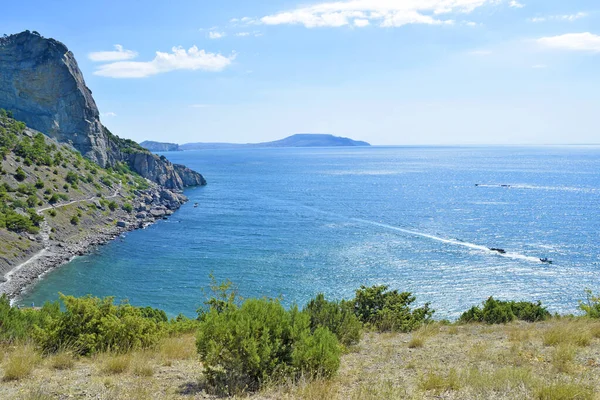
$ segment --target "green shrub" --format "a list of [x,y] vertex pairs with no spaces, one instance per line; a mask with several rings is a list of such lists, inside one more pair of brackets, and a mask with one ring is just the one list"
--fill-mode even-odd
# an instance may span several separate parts
[[72,185],[73,185],[77,184],[79,180],[79,176],[75,173],[71,171],[69,171],[66,176],[65,181]]
[[463,323],[480,322],[490,324],[503,324],[511,322],[517,319],[529,322],[534,322],[546,320],[551,316],[545,307],[542,306],[541,302],[534,303],[528,302],[502,301],[489,297],[483,304],[483,308],[475,306],[461,315],[459,321]]
[[21,167],[18,167],[14,175],[15,179],[20,182],[26,179],[27,177],[26,173],[24,171]]
[[117,203],[114,201],[110,201],[108,204],[108,206],[111,211],[115,211],[117,208]]
[[600,297],[595,296],[592,291],[588,289],[585,291],[586,295],[586,301],[579,301],[579,309],[583,311],[586,315],[588,317],[596,319],[600,318]]
[[41,310],[27,309],[20,309],[16,307],[11,307],[9,299],[5,294],[0,297],[0,342],[6,342],[11,343],[17,341],[22,341],[30,337],[32,331],[34,326],[43,327],[49,324],[51,320],[60,314],[60,308],[58,303],[46,303]]
[[48,199],[48,203],[51,204],[57,204],[60,199],[59,195],[55,193]]
[[310,315],[311,331],[315,332],[318,328],[323,327],[328,329],[337,336],[339,342],[345,345],[351,345],[356,344],[360,341],[362,332],[362,325],[358,318],[355,314],[351,302],[339,302],[327,301],[323,294],[319,294],[307,304],[303,311]]
[[369,326],[375,328],[381,332],[388,331],[409,332],[430,321],[434,311],[430,308],[428,303],[421,307],[413,309],[410,307],[416,299],[412,294],[407,292],[399,293],[397,290],[389,291],[387,285],[368,287],[362,286],[356,292],[356,296],[353,302],[355,312],[360,321]]
[[76,215],[75,215],[71,218],[70,223],[73,225],[78,225],[80,221],[79,217]]
[[124,205],[123,203],[122,209],[127,212],[130,213],[133,211],[133,207],[131,203],[125,203]]
[[231,394],[256,390],[267,381],[300,376],[312,377],[319,376],[328,377],[336,373],[339,366],[340,350],[336,337],[325,328],[321,327],[311,333],[309,315],[300,311],[295,307],[288,311],[276,300],[262,299],[251,299],[246,301],[239,307],[232,303],[223,309],[212,308],[203,314],[196,341],[198,351],[209,383],[217,390]]
[[125,352],[131,350],[148,348],[156,345],[163,335],[161,325],[152,318],[145,318],[142,310],[126,303],[117,305],[113,304],[114,298],[110,297],[101,299],[89,296],[77,298],[60,294],[60,298],[66,310],[44,327],[36,329],[35,337],[44,351],[53,353],[65,348],[73,349],[77,354],[85,355],[103,351]]

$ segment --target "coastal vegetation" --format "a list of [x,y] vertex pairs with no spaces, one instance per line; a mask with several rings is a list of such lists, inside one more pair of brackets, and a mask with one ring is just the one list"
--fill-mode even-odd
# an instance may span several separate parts
[[[432,320],[433,310],[427,305],[413,308],[414,296],[379,286],[358,288],[354,300],[329,301],[320,293],[303,307],[284,308],[277,299],[241,299],[228,281],[222,284],[213,283],[213,293],[199,310],[197,318],[190,319],[182,315],[169,319],[164,311],[148,307],[136,307],[126,302],[116,304],[112,298],[60,296],[60,303],[47,304],[37,309],[11,307],[6,297],[0,298],[0,373],[4,382],[0,391],[1,398],[56,398],[82,383],[76,377],[84,371],[91,376],[75,397],[88,393],[104,398],[142,398],[150,388],[162,398],[193,398],[197,396],[225,396],[267,399],[332,399],[429,398],[594,399],[600,386],[596,353],[600,347],[600,299],[589,292],[586,300],[579,305],[582,316],[551,316],[540,303],[511,302],[489,299],[480,307],[472,307],[456,322]],[[61,385],[43,386],[44,377],[51,376]],[[379,325],[381,320],[398,322]]]
[[40,234],[48,235],[49,239],[67,244],[78,243],[90,233],[111,229],[117,220],[133,213],[135,201],[143,191],[152,187],[151,183],[132,171],[126,163],[116,162],[112,167],[104,168],[85,158],[69,144],[62,144],[38,132],[28,129],[24,123],[13,119],[10,112],[0,108],[0,173],[2,180],[0,187],[0,272],[2,276],[11,267],[26,259],[44,246]]

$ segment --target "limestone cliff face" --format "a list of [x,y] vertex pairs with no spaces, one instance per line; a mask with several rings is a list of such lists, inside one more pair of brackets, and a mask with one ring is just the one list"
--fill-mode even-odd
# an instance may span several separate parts
[[64,143],[70,143],[86,157],[104,167],[112,165],[119,161],[127,162],[133,170],[146,178],[171,189],[181,189],[189,184],[205,184],[204,177],[188,169],[177,168],[167,161],[149,153],[134,142],[123,140],[111,134],[100,122],[99,111],[74,57],[65,45],[53,39],[44,38],[38,34],[27,31],[0,39],[0,107],[12,111],[15,119],[23,121],[30,127]]

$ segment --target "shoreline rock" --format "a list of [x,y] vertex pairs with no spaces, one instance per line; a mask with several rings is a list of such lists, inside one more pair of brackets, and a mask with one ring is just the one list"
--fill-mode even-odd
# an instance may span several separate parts
[[[14,301],[29,290],[48,273],[72,261],[75,257],[90,254],[96,248],[107,244],[127,232],[146,228],[157,221],[166,219],[167,215],[171,215],[189,200],[181,193],[161,188],[154,188],[140,193],[140,198],[134,209],[144,208],[148,210],[141,219],[138,215],[142,214],[134,212],[119,216],[114,225],[109,227],[105,227],[100,231],[92,232],[77,243],[67,243],[59,241],[49,240],[44,248],[22,263],[13,267],[0,281],[0,295],[6,294],[10,300]],[[155,217],[153,212],[158,213]]]

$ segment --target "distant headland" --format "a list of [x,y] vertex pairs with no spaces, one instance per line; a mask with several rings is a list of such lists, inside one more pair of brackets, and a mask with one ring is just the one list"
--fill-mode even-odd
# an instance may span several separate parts
[[358,141],[348,138],[335,136],[330,134],[296,134],[280,140],[268,142],[243,144],[227,143],[190,143],[179,145],[169,143],[151,142],[147,141],[142,143],[142,146],[152,151],[171,151],[209,149],[255,148],[272,148],[295,147],[365,147],[372,146],[368,143],[363,141]]
[[178,144],[172,143],[166,143],[151,141],[145,141],[140,143],[141,146],[153,152],[179,151],[181,151],[181,150]]

